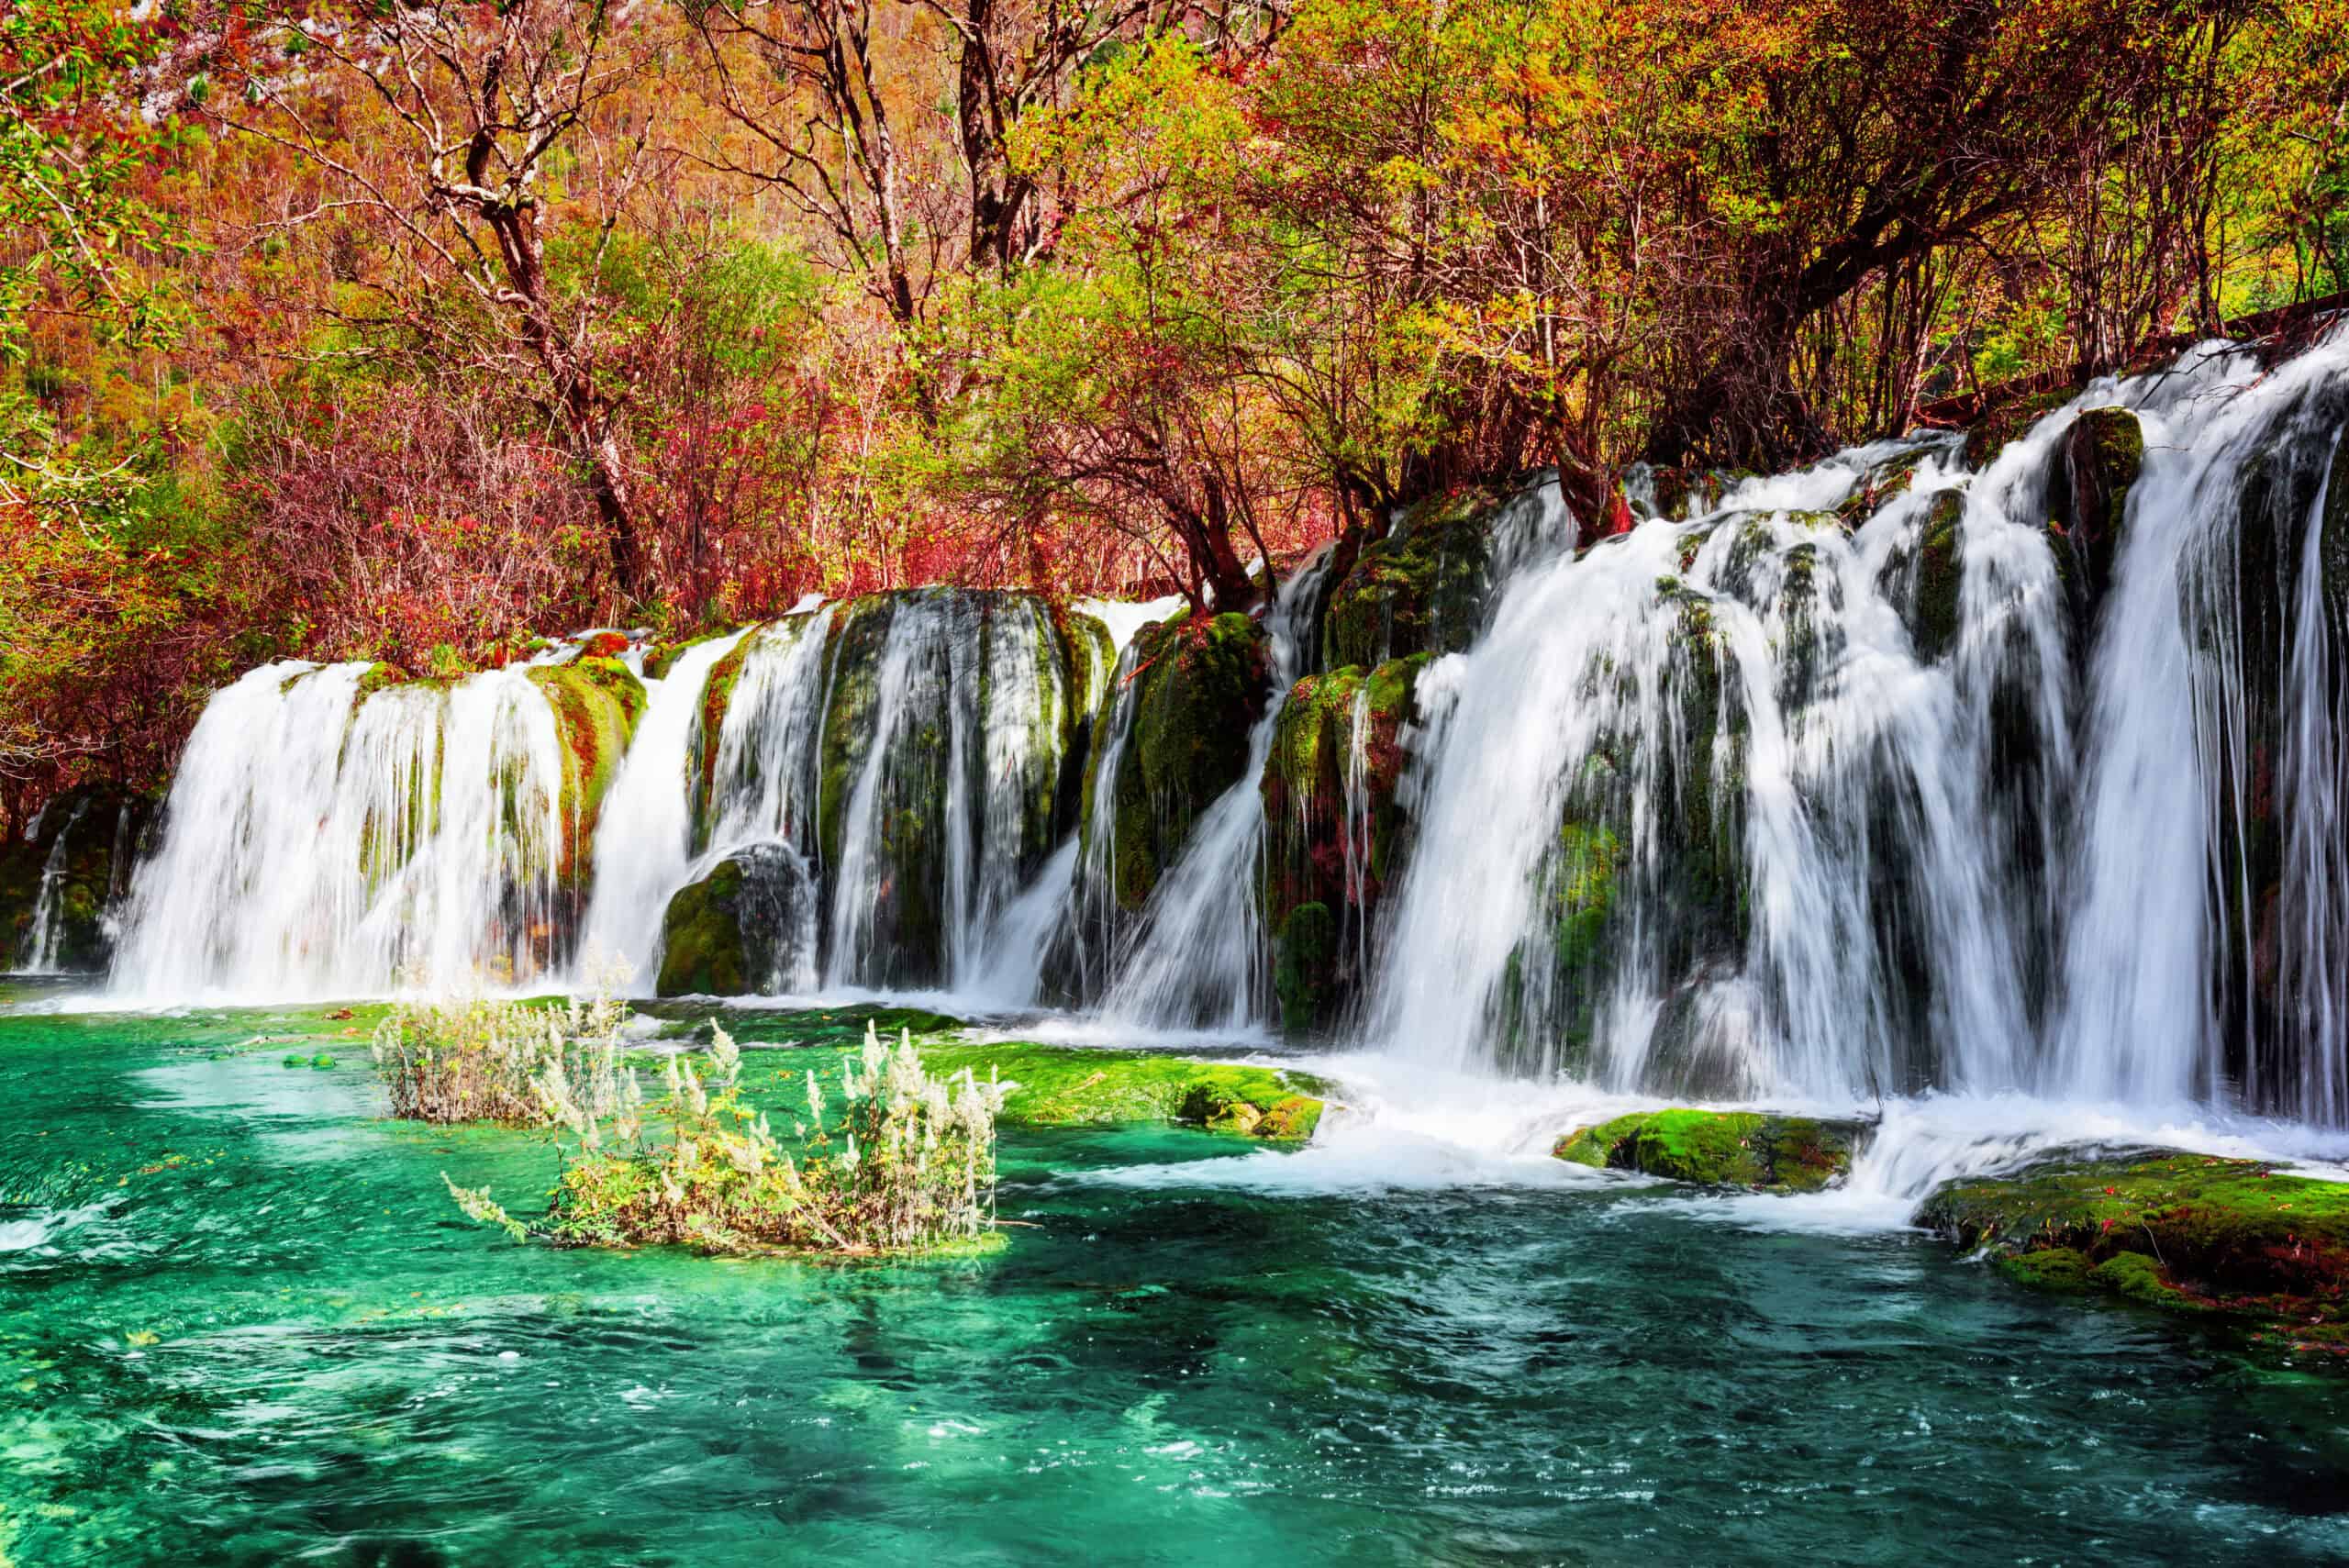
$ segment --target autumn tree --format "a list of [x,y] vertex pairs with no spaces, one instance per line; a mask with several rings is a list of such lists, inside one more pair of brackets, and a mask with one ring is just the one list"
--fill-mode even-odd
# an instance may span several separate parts
[[374,255],[338,261],[340,298],[317,306],[351,331],[356,354],[400,357],[426,371],[509,390],[559,436],[599,518],[612,574],[624,599],[638,595],[645,574],[636,487],[622,432],[632,388],[610,373],[610,301],[598,271],[633,192],[661,172],[646,108],[626,102],[659,62],[659,44],[605,0],[381,6],[358,1],[244,15],[201,60],[195,97],[216,126],[282,148],[319,180],[317,199],[263,226],[284,234],[319,224]]

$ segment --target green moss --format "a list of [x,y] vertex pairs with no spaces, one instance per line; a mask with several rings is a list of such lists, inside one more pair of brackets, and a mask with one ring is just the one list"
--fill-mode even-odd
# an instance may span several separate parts
[[660,642],[649,650],[643,662],[643,673],[646,680],[664,680],[674,667],[677,660],[693,648],[731,633],[732,628],[719,628],[680,640]]
[[1492,545],[1492,522],[1502,497],[1490,489],[1471,487],[1425,500],[1400,517],[1386,538],[1366,545],[1347,574],[1331,593],[1323,625],[1323,663],[1331,668],[1356,665],[1370,668],[1393,658],[1464,649],[1481,626]]
[[742,639],[713,665],[706,679],[700,706],[694,718],[693,749],[696,768],[692,797],[695,802],[695,840],[696,848],[705,847],[710,828],[717,761],[728,708],[752,644],[763,634],[755,631]]
[[1553,1148],[1554,1158],[1596,1168],[1625,1169],[1691,1184],[1794,1192],[1818,1191],[1848,1172],[1856,1133],[1855,1126],[1755,1113],[1674,1108],[1630,1114],[1567,1133]]
[[2000,1272],[2017,1283],[2034,1288],[2059,1293],[2077,1293],[2088,1289],[2089,1262],[2076,1251],[2069,1248],[2046,1248],[2024,1253],[2005,1255],[1997,1260]]
[[1961,600],[1964,573],[1962,521],[1965,505],[1963,494],[1954,490],[1938,493],[1930,503],[1915,553],[1913,587],[1909,602],[1909,629],[1918,659],[1928,662],[1941,659],[1955,644],[1961,623]]
[[1339,925],[1326,905],[1308,902],[1289,911],[1281,927],[1275,943],[1275,984],[1281,1003],[1284,1029],[1301,1033],[1330,1021],[1336,991],[1335,963],[1338,954]]
[[[1143,628],[1137,638],[1136,659],[1130,684],[1134,716],[1114,783],[1116,894],[1120,907],[1135,911],[1147,900],[1163,868],[1177,859],[1197,817],[1247,772],[1249,731],[1266,701],[1267,662],[1262,628],[1245,616],[1233,613],[1199,619],[1185,614]],[[1089,818],[1094,791],[1085,790],[1085,834],[1098,830]],[[1118,693],[1106,698],[1101,722],[1106,724]]]
[[2084,625],[2093,617],[2111,582],[2125,517],[2127,493],[2143,469],[2143,438],[2138,416],[2123,407],[2082,410],[2066,434],[2062,450],[2062,474],[2054,497],[2055,516],[2048,523],[2050,544],[2069,592],[2075,617]]
[[[1997,1258],[2026,1260],[2047,1251],[2073,1251],[2083,1261],[2087,1286],[2165,1308],[2226,1315],[2263,1341],[2349,1349],[2349,1185],[2280,1173],[2255,1162],[2173,1152],[2126,1158],[2052,1162],[2011,1175],[1950,1183],[1921,1207],[1917,1221]],[[2064,1272],[2070,1265],[2025,1262],[2015,1268]]]
[[[1016,1085],[1007,1100],[1001,1119],[1034,1127],[1169,1121],[1282,1141],[1309,1139],[1325,1107],[1326,1086],[1308,1075],[1264,1066],[1208,1062],[1160,1053],[1052,1046],[1025,1042],[936,1039],[921,1042],[922,1056],[936,1075],[968,1068],[984,1077],[991,1071]],[[805,1071],[795,1063],[785,1074]]]
[[743,867],[731,858],[715,866],[708,877],[680,889],[670,900],[662,922],[663,955],[656,984],[656,995],[666,996],[691,995],[738,995],[749,990],[740,907]]
[[645,705],[645,692],[634,673],[614,658],[583,657],[562,665],[532,668],[527,677],[544,694],[555,717],[562,745],[562,817],[565,832],[559,873],[575,890],[583,889],[592,868],[592,846],[603,800]]
[[1558,903],[1555,940],[1559,964],[1569,971],[1588,971],[1598,961],[1614,893],[1616,873],[1622,851],[1620,840],[1612,829],[1601,824],[1569,821],[1562,828],[1557,875]]

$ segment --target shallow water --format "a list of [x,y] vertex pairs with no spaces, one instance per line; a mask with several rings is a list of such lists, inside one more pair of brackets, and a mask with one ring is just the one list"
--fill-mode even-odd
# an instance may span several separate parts
[[[1457,1180],[1343,1181],[1237,1179],[1288,1157],[1175,1129],[1006,1133],[1003,1214],[1025,1223],[999,1256],[948,1262],[822,1265],[523,1249],[458,1218],[439,1178],[489,1184],[519,1209],[556,1169],[552,1143],[507,1131],[432,1131],[382,1121],[360,1029],[316,1011],[0,1017],[0,1560],[18,1563],[720,1564],[805,1562],[1445,1563],[2339,1562],[2349,1556],[2349,1381],[2242,1362],[2189,1325],[2127,1307],[2032,1296],[1919,1235],[1758,1228],[1747,1211],[1609,1177],[1464,1162]],[[788,1034],[788,1019],[744,1020],[750,1035]],[[336,1068],[284,1067],[294,1044]]]

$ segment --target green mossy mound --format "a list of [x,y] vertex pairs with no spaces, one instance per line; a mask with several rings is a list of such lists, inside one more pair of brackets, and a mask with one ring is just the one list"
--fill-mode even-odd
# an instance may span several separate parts
[[[1114,780],[1116,900],[1128,912],[1141,909],[1163,873],[1178,858],[1197,817],[1246,773],[1249,732],[1266,702],[1268,664],[1262,628],[1237,612],[1205,618],[1185,612],[1138,633],[1130,683],[1134,712]],[[1094,834],[1092,774],[1098,759],[1087,769],[1082,832]],[[1119,692],[1108,693],[1096,731],[1105,729]]]
[[1426,500],[1399,517],[1386,536],[1365,546],[1330,597],[1323,625],[1323,664],[1332,670],[1354,664],[1367,668],[1417,653],[1439,653],[1464,649],[1479,629],[1489,588],[1487,578],[1493,546],[1492,525],[1502,496],[1489,488],[1471,487]]
[[896,1008],[852,1007],[812,1012],[749,1015],[729,1021],[743,1041],[805,1049],[754,1053],[745,1073],[762,1098],[786,1113],[814,1052],[860,1047],[868,1019],[886,1037],[900,1028],[913,1030],[924,1062],[937,1077],[969,1069],[983,1077],[991,1072],[1016,1084],[999,1118],[1008,1123],[1041,1127],[1170,1122],[1276,1141],[1309,1140],[1328,1105],[1329,1085],[1309,1075],[1264,1065],[1208,1062],[1158,1052],[1051,1045],[1020,1041],[974,1041],[960,1036],[958,1020],[936,1014]]
[[1553,1148],[1555,1158],[1590,1167],[1629,1170],[1691,1184],[1790,1193],[1819,1192],[1848,1173],[1860,1125],[1753,1113],[1676,1108],[1631,1114],[1568,1133]]
[[673,895],[664,914],[662,925],[662,958],[656,983],[656,995],[740,995],[749,991],[750,963],[742,918],[743,865],[731,858],[718,863],[706,879],[686,885]]
[[1986,1251],[2009,1276],[2044,1289],[2106,1292],[2171,1310],[2225,1318],[2263,1345],[2349,1356],[2349,1184],[2286,1174],[2258,1162],[2169,1152],[2049,1162],[2010,1175],[1948,1183],[1928,1199],[1915,1218],[1969,1249]]
[[1269,1140],[1309,1140],[1326,1106],[1324,1086],[1310,1077],[1268,1067],[1211,1063],[1152,1053],[1004,1043],[981,1044],[956,1040],[933,1042],[923,1050],[936,1071],[969,1066],[982,1073],[991,1068],[1018,1085],[1006,1103],[1003,1119],[1039,1127],[1167,1120]]
[[584,656],[565,664],[531,668],[527,676],[544,694],[555,716],[562,745],[562,817],[565,832],[559,873],[580,896],[592,872],[592,847],[603,801],[646,703],[645,691],[634,673],[615,658]]

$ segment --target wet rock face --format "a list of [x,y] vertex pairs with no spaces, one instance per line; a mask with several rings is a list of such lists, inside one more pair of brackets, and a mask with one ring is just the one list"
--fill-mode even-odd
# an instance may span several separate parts
[[2083,410],[2064,439],[2052,487],[2050,540],[2071,594],[2076,616],[2084,627],[2091,621],[2109,590],[2124,523],[2128,493],[2142,470],[2145,441],[2137,414],[2123,407]]
[[1305,678],[1293,689],[1282,713],[1262,783],[1267,836],[1263,895],[1267,928],[1275,933],[1275,988],[1281,999],[1284,1027],[1292,1033],[1328,1026],[1369,978],[1355,972],[1380,896],[1399,866],[1409,822],[1398,795],[1406,762],[1404,728],[1418,720],[1417,684],[1429,656],[1416,655],[1366,670],[1350,666]]
[[1367,668],[1415,654],[1452,651],[1465,648],[1480,629],[1488,594],[1497,495],[1479,487],[1424,501],[1397,520],[1386,538],[1365,546],[1352,569],[1330,595],[1323,628],[1322,663],[1332,670],[1351,665]]
[[749,846],[714,867],[708,876],[673,895],[663,919],[663,954],[655,991],[661,996],[694,995],[732,995],[772,992],[790,984],[804,987],[813,983],[814,888],[798,856],[784,845]]
[[[561,806],[563,834],[559,874],[574,899],[584,901],[592,868],[592,849],[604,799],[646,704],[646,693],[635,674],[615,658],[584,653],[569,663],[530,670],[528,679],[542,692],[555,717],[562,749]],[[592,645],[617,634],[601,634]]]
[[1942,1232],[1963,1248],[1988,1251],[2009,1276],[2045,1289],[2106,1292],[2173,1311],[2212,1315],[2272,1348],[2349,1355],[2349,1184],[2283,1174],[2257,1162],[2171,1151],[2117,1158],[2061,1159],[2005,1176],[1952,1182],[1938,1189],[1919,1210],[1915,1223]]
[[1739,1112],[1667,1109],[1632,1114],[1569,1132],[1553,1149],[1554,1158],[1591,1167],[1633,1171],[1690,1184],[1783,1192],[1815,1192],[1838,1182],[1849,1173],[1854,1149],[1866,1131],[1861,1123]]
[[157,809],[153,798],[106,785],[93,785],[64,792],[48,802],[32,834],[19,832],[0,844],[0,971],[26,967],[38,961],[45,970],[74,973],[102,973],[112,958],[113,938],[106,922],[115,903],[128,893],[131,866],[145,848]]
[[[1206,618],[1187,613],[1139,632],[1132,668],[1130,732],[1116,762],[1113,825],[1093,821],[1094,788],[1085,788],[1084,833],[1115,832],[1115,897],[1119,909],[1137,912],[1178,858],[1198,817],[1244,775],[1249,761],[1249,734],[1270,695],[1268,658],[1262,627],[1237,612]],[[1111,690],[1095,728],[1104,729],[1121,694]]]

